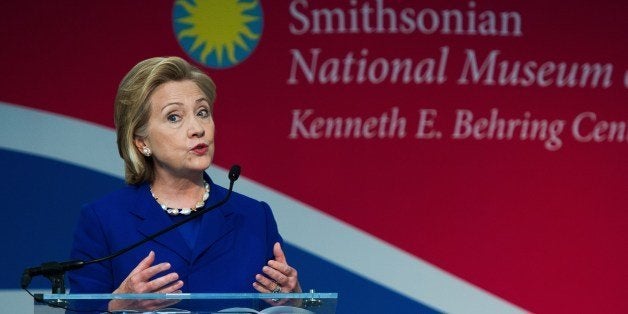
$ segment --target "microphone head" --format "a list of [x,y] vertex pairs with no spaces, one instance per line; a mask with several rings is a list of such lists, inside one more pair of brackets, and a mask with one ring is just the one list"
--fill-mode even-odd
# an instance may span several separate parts
[[239,177],[240,176],[241,168],[239,165],[233,165],[230,169],[228,176],[229,180],[232,182],[236,181]]

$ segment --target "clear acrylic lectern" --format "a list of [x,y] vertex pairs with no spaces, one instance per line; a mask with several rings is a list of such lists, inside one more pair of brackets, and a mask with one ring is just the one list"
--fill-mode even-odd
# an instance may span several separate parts
[[[335,314],[337,299],[337,293],[275,293],[271,294],[255,293],[196,293],[162,294],[149,293],[145,294],[45,294],[41,295],[44,302],[35,302],[34,314],[71,313],[103,313],[109,300],[116,299],[125,300],[135,303],[145,301],[175,303],[169,305],[165,308],[152,311],[135,309],[115,312],[116,313],[182,313],[197,314],[214,313],[247,314],[251,313],[274,314]],[[70,309],[66,312],[65,308]]]

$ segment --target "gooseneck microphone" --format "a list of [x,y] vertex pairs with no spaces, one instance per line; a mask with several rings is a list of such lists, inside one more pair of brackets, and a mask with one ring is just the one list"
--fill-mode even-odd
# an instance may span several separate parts
[[220,201],[210,206],[206,207],[194,212],[186,218],[163,229],[145,238],[140,241],[118,251],[110,255],[88,261],[76,260],[61,262],[46,262],[37,267],[28,268],[24,270],[21,280],[21,289],[27,289],[33,277],[42,275],[48,278],[53,283],[52,294],[65,293],[65,289],[63,276],[67,271],[79,269],[87,265],[101,262],[112,259],[123,254],[176,228],[216,208],[223,206],[229,199],[233,190],[234,182],[240,177],[241,167],[238,165],[233,165],[230,169],[228,176],[230,182],[227,195]]

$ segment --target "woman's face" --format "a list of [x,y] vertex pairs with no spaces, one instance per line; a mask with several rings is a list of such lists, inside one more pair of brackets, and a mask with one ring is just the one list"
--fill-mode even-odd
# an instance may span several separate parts
[[141,150],[145,146],[150,147],[155,165],[156,176],[189,177],[197,176],[201,172],[208,168],[213,160],[215,127],[210,107],[209,99],[192,80],[168,82],[157,87],[150,98],[150,115],[147,127],[147,137],[143,139],[135,139],[135,145]]

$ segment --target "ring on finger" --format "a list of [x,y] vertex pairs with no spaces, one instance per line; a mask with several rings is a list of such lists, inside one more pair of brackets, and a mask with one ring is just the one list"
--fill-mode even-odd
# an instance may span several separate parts
[[272,293],[280,293],[281,291],[281,286],[277,283],[275,283],[276,285],[274,289],[273,288]]

